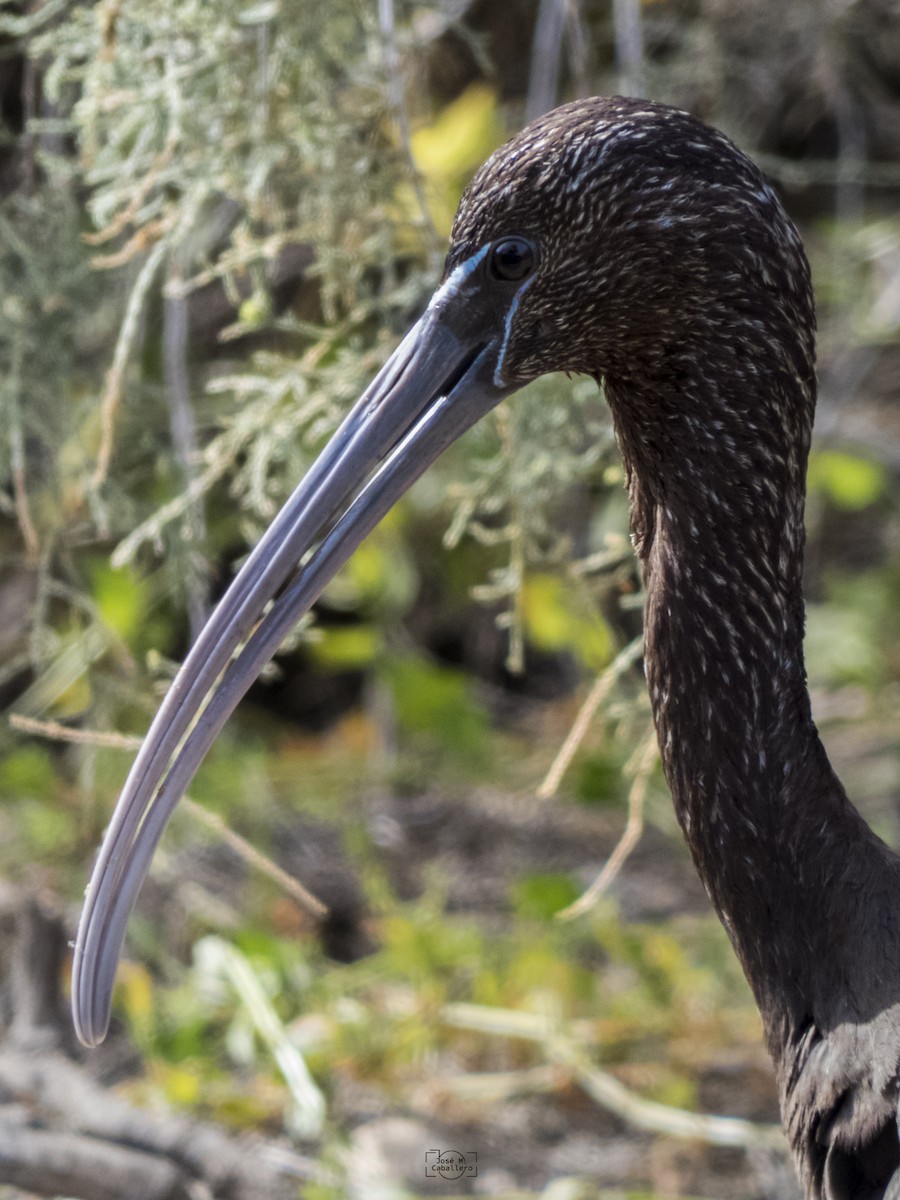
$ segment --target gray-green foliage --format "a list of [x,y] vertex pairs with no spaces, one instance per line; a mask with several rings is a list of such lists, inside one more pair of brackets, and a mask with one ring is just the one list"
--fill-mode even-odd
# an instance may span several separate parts
[[[48,59],[47,90],[57,102],[76,88],[70,119],[77,138],[83,178],[90,188],[87,205],[108,268],[134,263],[138,268],[119,333],[118,358],[132,350],[141,326],[136,317],[156,289],[181,298],[219,281],[239,308],[230,335],[272,325],[268,291],[272,268],[286,247],[312,247],[315,254],[305,276],[316,281],[322,326],[292,327],[297,347],[318,347],[309,360],[318,363],[334,348],[336,323],[346,337],[385,320],[398,303],[410,303],[409,288],[398,288],[395,226],[390,211],[406,163],[389,135],[380,70],[380,49],[367,4],[345,0],[329,6],[327,18],[310,4],[173,3],[78,6],[35,46]],[[259,430],[271,426],[267,401],[290,392],[277,380],[280,363],[268,361],[260,373]],[[331,423],[328,389],[316,385],[322,415]],[[238,392],[242,406],[253,401],[244,381]],[[215,420],[235,407],[219,404]],[[250,483],[247,493],[258,498],[259,488]]]
[[283,4],[160,0],[152,5],[78,5],[34,46],[37,53],[48,56],[47,91],[58,102],[74,84],[78,97],[71,109],[92,220],[105,234],[144,232],[146,243],[162,239],[184,256],[185,287],[203,267],[233,284],[247,272],[265,290],[264,268],[285,244],[313,244],[327,318],[354,305],[364,271],[378,263],[389,271],[392,261],[391,229],[383,217],[396,185],[398,158],[380,127],[385,115],[378,43],[369,6],[356,0],[335,0],[326,13],[303,0]]
[[508,665],[514,671],[522,669],[524,656],[523,630],[519,603],[528,565],[557,561],[574,550],[559,534],[559,503],[575,481],[599,474],[599,465],[614,448],[611,427],[593,379],[570,384],[558,376],[541,379],[503,405],[495,417],[496,440],[494,452],[473,460],[466,478],[455,483],[450,491],[457,505],[444,542],[451,547],[465,534],[484,544],[505,547],[507,563],[491,572],[489,579],[475,590],[479,599],[502,606],[500,622],[509,629]]
[[[139,563],[153,578],[152,601],[181,594],[185,529],[212,494],[219,498],[208,524],[211,547],[233,546],[235,519],[248,540],[258,534],[433,287],[434,241],[392,104],[376,5],[367,0],[335,0],[325,8],[300,0],[247,5],[236,0],[158,0],[145,6],[103,1],[53,8],[41,21],[6,23],[39,65],[47,103],[25,131],[33,179],[0,208],[0,348],[11,364],[0,395],[3,474],[20,473],[21,503],[5,502],[48,576],[78,614],[75,635],[103,622],[94,608],[74,595],[83,578],[60,549],[77,536],[100,539],[118,567]],[[473,438],[457,484],[450,542],[466,533],[509,545],[509,568],[488,582],[485,597],[506,599],[513,614],[526,562],[554,542],[545,517],[568,485],[591,469],[599,454],[584,397],[558,383],[501,411],[491,435]],[[212,288],[229,298],[233,320],[199,361],[189,341],[184,364],[198,428],[199,453],[179,472],[179,446],[172,444],[161,325],[166,304],[191,305]],[[305,256],[299,303],[277,311],[271,287],[287,252]],[[239,337],[249,332],[265,347],[249,355]],[[32,640],[52,657],[54,638]]]
[[[78,464],[65,451],[67,440],[87,413],[83,393],[85,381],[79,360],[85,344],[78,337],[74,317],[80,302],[92,292],[86,255],[79,241],[78,213],[65,185],[52,184],[35,194],[20,189],[0,201],[0,452],[0,477],[13,481],[12,495],[2,494],[5,511],[18,515],[26,545],[38,537],[34,525],[48,534],[65,518],[59,509],[66,504],[65,488]],[[32,483],[32,496],[26,496],[26,482]]]

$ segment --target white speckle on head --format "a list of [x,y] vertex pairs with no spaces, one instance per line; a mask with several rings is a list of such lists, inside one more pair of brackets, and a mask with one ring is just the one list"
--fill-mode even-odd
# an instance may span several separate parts
[[457,266],[439,289],[435,292],[426,311],[430,312],[441,306],[448,299],[458,294],[461,289],[470,278],[490,249],[489,242]]

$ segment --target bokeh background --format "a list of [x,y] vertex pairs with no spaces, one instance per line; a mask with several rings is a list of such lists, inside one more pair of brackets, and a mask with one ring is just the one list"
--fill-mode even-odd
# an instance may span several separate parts
[[[819,304],[821,394],[808,502],[808,665],[817,719],[847,788],[881,836],[900,843],[900,10],[892,0],[328,0],[7,1],[0,4],[0,1142],[0,1196],[409,1198],[422,1196],[796,1198],[777,1123],[774,1086],[751,997],[687,858],[659,772],[640,668],[641,591],[627,536],[627,500],[608,416],[594,382],[551,377],[515,396],[443,458],[355,555],[222,734],[165,839],[132,923],[109,1042],[90,1055],[75,1047],[65,1011],[68,949],[90,863],[137,742],[205,615],[330,432],[422,308],[438,281],[455,204],[475,167],[528,118],[577,95],[620,91],[677,104],[727,131],[765,168],[805,236]],[[466,1172],[436,1171],[429,1150],[466,1155]],[[317,916],[297,881],[329,907]]]

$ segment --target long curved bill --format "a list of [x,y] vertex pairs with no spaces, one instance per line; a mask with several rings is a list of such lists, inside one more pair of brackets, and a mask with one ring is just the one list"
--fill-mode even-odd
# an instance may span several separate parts
[[364,538],[439,454],[513,389],[501,385],[495,369],[498,355],[494,313],[478,312],[477,296],[458,270],[436,294],[422,319],[414,326],[332,438],[246,562],[204,628],[179,671],[137,755],[108,828],[86,894],[75,947],[72,984],[73,1020],[78,1037],[88,1047],[100,1043],[107,1032],[113,984],[128,918],[167,820],[222,726],[282,640]]

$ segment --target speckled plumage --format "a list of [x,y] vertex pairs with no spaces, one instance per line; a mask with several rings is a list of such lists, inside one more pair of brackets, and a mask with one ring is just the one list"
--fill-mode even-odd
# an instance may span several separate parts
[[391,505],[447,446],[517,387],[548,371],[586,372],[604,383],[626,464],[635,544],[647,584],[645,663],[664,767],[686,841],[756,995],[777,1074],[784,1123],[808,1200],[900,1200],[900,1144],[897,1127],[900,1038],[900,860],[864,825],[832,772],[811,718],[803,661],[802,569],[804,481],[815,398],[813,305],[807,264],[796,232],[764,177],[727,139],[685,114],[641,101],[596,98],[567,105],[539,119],[493,155],[471,182],[456,217],[445,278],[424,312],[352,409],[229,586],[174,679],[124,784],[87,887],[73,958],[72,995],[74,1028],[85,1045],[97,1045],[108,1028],[113,983],[128,916],[169,816],[226,719],[285,635]]
[[502,368],[505,383],[519,384],[552,369],[589,373],[605,384],[627,470],[635,544],[647,584],[646,670],[666,776],[685,838],[755,993],[778,1078],[783,1120],[807,1196],[814,1200],[900,1198],[900,1146],[897,1129],[900,1046],[900,861],[862,822],[828,763],[810,714],[803,659],[802,555],[805,472],[815,400],[814,311],[808,268],[799,237],[768,182],[728,139],[682,112],[640,101],[592,98],[564,106],[539,119],[495,153],[471,181],[454,224],[447,272],[500,235],[528,236],[538,248],[541,263],[509,326]]

